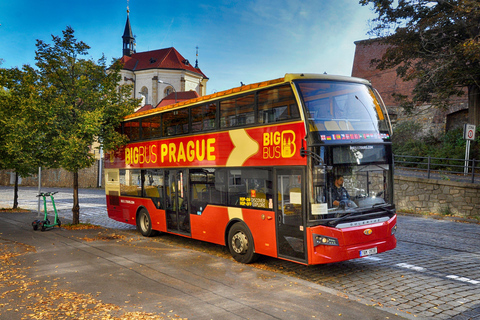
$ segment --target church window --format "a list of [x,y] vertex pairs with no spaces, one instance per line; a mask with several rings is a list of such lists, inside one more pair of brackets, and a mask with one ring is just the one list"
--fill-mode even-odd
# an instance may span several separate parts
[[144,86],[143,86],[141,90],[140,94],[145,97],[145,104],[148,104],[149,103],[148,96],[148,88]]

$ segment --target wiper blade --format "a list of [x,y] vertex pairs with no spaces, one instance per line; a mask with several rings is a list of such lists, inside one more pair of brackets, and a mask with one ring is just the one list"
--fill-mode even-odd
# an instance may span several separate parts
[[375,204],[371,207],[374,208],[378,208],[384,210],[384,212],[388,213],[392,215],[396,214],[395,213],[393,210],[389,209],[388,209],[385,207],[389,205],[388,204],[380,203],[376,204]]
[[349,213],[348,213],[334,220],[328,222],[329,225],[338,224],[338,222],[342,221],[351,216],[352,216],[358,212],[351,212]]

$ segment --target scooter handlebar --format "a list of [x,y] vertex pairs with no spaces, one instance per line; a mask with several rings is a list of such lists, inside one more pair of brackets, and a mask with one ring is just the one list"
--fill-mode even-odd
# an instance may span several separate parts
[[45,193],[41,193],[36,196],[36,197],[40,197],[53,195],[59,192],[47,192]]

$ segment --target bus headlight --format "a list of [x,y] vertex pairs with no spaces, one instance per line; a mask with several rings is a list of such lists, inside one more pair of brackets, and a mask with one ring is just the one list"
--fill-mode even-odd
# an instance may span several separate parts
[[339,246],[338,239],[332,237],[322,236],[324,235],[313,234],[313,238],[314,246],[322,245],[335,246]]
[[397,229],[397,224],[395,224],[391,230],[391,235],[394,235],[396,233]]

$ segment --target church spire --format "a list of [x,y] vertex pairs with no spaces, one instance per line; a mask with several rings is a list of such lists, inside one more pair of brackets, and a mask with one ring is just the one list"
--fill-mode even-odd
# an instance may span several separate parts
[[196,59],[195,68],[198,69],[199,69],[198,64],[198,46],[196,46]]
[[135,39],[133,35],[132,30],[129,19],[129,8],[127,4],[127,19],[123,36],[122,35],[123,43],[123,55],[131,56],[135,51],[134,44],[135,46]]

